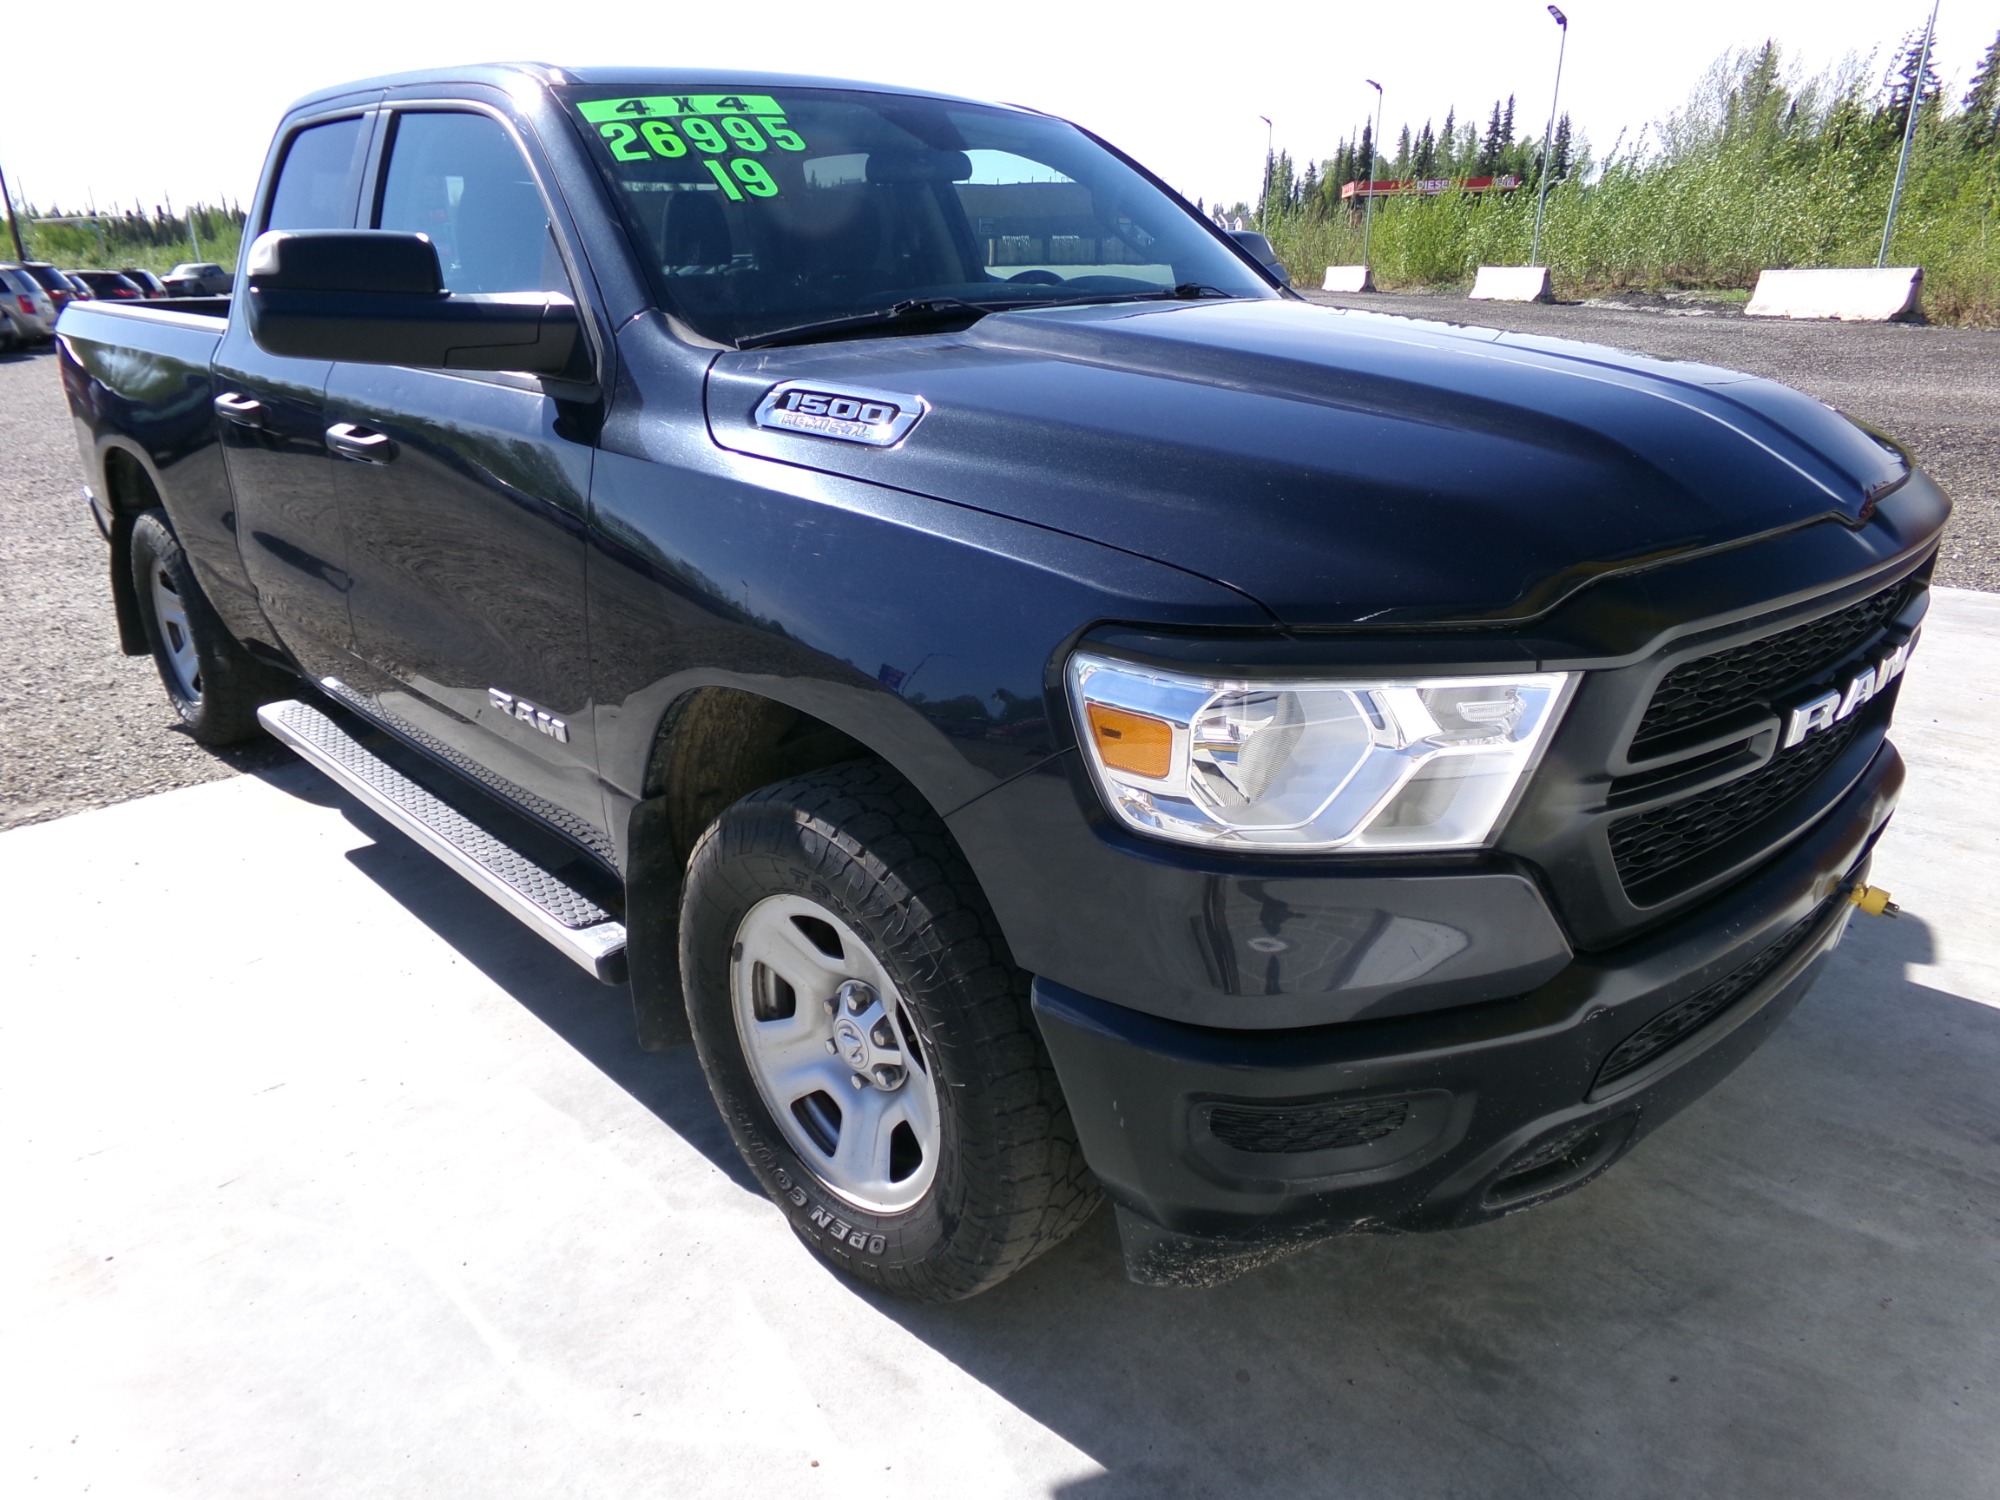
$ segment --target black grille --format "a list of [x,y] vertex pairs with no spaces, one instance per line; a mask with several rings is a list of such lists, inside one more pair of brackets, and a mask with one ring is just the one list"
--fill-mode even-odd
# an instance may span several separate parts
[[1409,1100],[1400,1098],[1341,1102],[1331,1101],[1297,1104],[1232,1104],[1212,1106],[1208,1118],[1210,1131],[1222,1143],[1239,1150],[1260,1153],[1301,1153],[1365,1145],[1388,1136],[1409,1119]]
[[1840,755],[1873,715],[1857,713],[1790,750],[1782,751],[1761,769],[1695,797],[1613,822],[1608,840],[1618,874],[1628,894],[1716,847],[1775,812],[1807,789]]
[[1839,662],[1875,635],[1908,598],[1911,584],[1903,580],[1834,614],[1756,641],[1688,661],[1671,670],[1656,689],[1634,739],[1634,754],[1645,744],[1734,712],[1748,705],[1763,706],[1778,692],[1806,682]]
[[1615,1047],[1600,1069],[1593,1089],[1600,1089],[1642,1067],[1730,1007],[1801,948],[1828,909],[1823,905],[1790,929],[1762,953],[1728,975],[1660,1013]]

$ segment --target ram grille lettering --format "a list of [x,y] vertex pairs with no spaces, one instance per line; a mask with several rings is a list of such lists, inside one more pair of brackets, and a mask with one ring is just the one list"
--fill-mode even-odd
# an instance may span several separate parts
[[1781,748],[1788,749],[1848,718],[1863,705],[1882,692],[1904,671],[1917,639],[1914,633],[1909,639],[1901,643],[1841,683],[1789,709]]
[[763,427],[880,447],[892,447],[903,440],[929,408],[920,396],[850,387],[834,389],[793,382],[776,386],[763,397],[756,410],[755,421]]

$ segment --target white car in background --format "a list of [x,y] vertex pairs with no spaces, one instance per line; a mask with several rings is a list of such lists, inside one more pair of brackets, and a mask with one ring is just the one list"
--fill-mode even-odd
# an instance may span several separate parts
[[52,340],[57,311],[52,300],[40,284],[17,264],[0,262],[0,348],[47,343]]
[[232,290],[233,273],[215,263],[194,262],[176,265],[167,275],[165,279],[170,289],[192,295],[226,295]]

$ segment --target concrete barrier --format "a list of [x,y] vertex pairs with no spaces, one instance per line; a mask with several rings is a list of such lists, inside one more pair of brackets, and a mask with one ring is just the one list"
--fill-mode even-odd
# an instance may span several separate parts
[[1881,269],[1771,269],[1763,271],[1745,311],[1746,316],[1855,321],[1889,321],[1917,314],[1923,274],[1921,267]]
[[1479,266],[1475,283],[1468,295],[1470,300],[1492,300],[1522,302],[1544,302],[1552,300],[1548,268],[1539,266]]
[[1364,265],[1326,266],[1322,290],[1328,292],[1350,293],[1369,292],[1374,290],[1370,269]]

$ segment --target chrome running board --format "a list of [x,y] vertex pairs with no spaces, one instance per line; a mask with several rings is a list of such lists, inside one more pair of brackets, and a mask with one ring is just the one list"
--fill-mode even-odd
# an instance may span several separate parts
[[271,734],[468,881],[603,983],[617,984],[625,981],[626,928],[586,894],[471,820],[466,815],[374,753],[333,717],[303,702],[287,700],[260,707],[257,718]]

